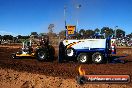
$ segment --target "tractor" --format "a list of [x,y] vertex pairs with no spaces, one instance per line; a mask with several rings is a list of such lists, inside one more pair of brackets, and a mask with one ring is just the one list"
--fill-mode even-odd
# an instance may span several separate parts
[[29,57],[35,57],[37,60],[42,61],[48,61],[46,60],[51,61],[55,60],[54,59],[55,50],[53,46],[49,44],[49,37],[47,36],[42,36],[39,40],[39,44],[37,44],[37,46],[34,50],[32,44],[32,40],[26,41],[25,41],[21,44],[23,45],[21,49],[21,50],[16,53],[14,53],[12,54],[12,58],[15,59],[15,58],[18,59],[16,58]]

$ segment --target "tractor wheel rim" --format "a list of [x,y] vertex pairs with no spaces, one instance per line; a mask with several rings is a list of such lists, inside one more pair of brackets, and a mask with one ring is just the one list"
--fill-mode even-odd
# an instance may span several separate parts
[[95,55],[95,60],[96,62],[100,62],[102,59],[101,55],[97,55],[96,57]]
[[86,62],[87,58],[86,56],[81,56],[80,61],[82,62]]
[[39,54],[38,52],[38,55],[42,60],[45,56],[44,52],[40,52]]

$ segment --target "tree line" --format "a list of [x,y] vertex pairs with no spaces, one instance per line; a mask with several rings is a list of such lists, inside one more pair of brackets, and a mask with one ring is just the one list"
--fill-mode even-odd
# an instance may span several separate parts
[[[80,38],[81,37],[89,38],[90,37],[95,35],[99,35],[106,38],[109,36],[113,36],[117,38],[121,38],[126,36],[125,35],[130,37],[131,39],[132,37],[132,33],[126,35],[126,33],[123,29],[119,29],[119,28],[115,30],[111,28],[107,27],[103,27],[102,29],[97,28],[93,30],[94,29],[80,29],[80,30],[77,34],[76,32],[76,36]],[[59,35],[62,36],[63,35],[64,37],[65,31],[64,29],[63,31],[59,32]]]
[[[115,36],[114,34],[116,33],[116,38],[118,38],[125,37],[125,31],[122,29],[117,29],[115,30],[111,28],[107,27],[103,27],[102,29],[97,28],[93,30],[94,29],[80,29],[80,30],[77,34],[76,32],[76,36],[80,38],[80,37],[84,36],[82,37],[88,38],[94,35],[98,34],[102,35],[103,38],[105,34],[105,38],[106,37],[113,35]],[[29,39],[32,35],[33,38],[37,38],[38,36],[47,35],[54,37],[59,37],[64,38],[65,34],[65,30],[60,31],[58,34],[53,32],[54,28],[54,25],[52,24],[50,24],[48,28],[49,32],[47,33],[39,33],[39,34],[36,32],[31,32],[31,34],[26,36],[19,35],[15,37],[14,37],[11,35],[7,35],[1,36],[0,34],[0,40],[6,40],[4,41],[8,40],[12,40],[23,39]],[[126,36],[132,38],[132,33],[128,34]]]

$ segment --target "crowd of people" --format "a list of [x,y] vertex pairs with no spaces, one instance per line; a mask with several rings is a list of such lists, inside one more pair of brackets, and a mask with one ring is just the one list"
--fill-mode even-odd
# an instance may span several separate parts
[[132,38],[128,37],[120,37],[122,38],[117,38],[116,41],[117,46],[126,46],[131,47],[132,45]]

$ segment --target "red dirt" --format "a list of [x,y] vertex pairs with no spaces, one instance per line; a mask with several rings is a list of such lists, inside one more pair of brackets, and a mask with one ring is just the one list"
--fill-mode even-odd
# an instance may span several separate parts
[[[75,78],[78,74],[78,67],[81,65],[76,62],[71,62],[63,63],[59,64],[56,60],[53,62],[42,62],[35,60],[37,59],[31,58],[19,59],[14,59],[10,58],[11,53],[17,52],[19,46],[15,46],[18,48],[12,47],[14,46],[8,47],[10,46],[5,47],[1,47],[0,45],[0,68],[5,69],[12,69],[21,72],[26,72],[38,74],[43,75],[56,77],[60,77],[65,79],[70,78]],[[128,54],[128,56],[123,58],[124,60],[128,60],[128,62],[124,64],[120,63],[112,64],[114,63],[100,64],[82,64],[83,69],[85,69],[87,75],[88,74],[130,74],[128,75],[132,76],[132,48],[118,48],[117,51],[117,55],[119,56],[123,56],[127,54]],[[131,84],[127,84],[128,86],[132,86],[132,82]],[[57,52],[56,54],[56,58],[57,60]]]

